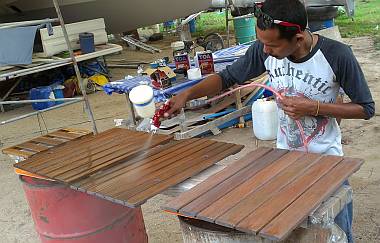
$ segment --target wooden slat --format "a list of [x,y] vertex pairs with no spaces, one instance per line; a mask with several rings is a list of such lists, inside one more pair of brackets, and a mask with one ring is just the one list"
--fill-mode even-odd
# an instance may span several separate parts
[[125,152],[128,151],[129,146],[141,138],[140,134],[133,138],[137,140],[121,140],[121,142],[117,136],[115,139],[109,139],[101,145],[93,144],[93,146],[89,146],[86,150],[82,151],[80,155],[72,156],[64,160],[60,163],[58,162],[50,163],[48,166],[33,168],[40,173],[47,174],[52,177],[54,177],[63,173],[81,166],[89,166],[87,165],[95,162],[95,161],[104,157],[108,155],[112,158],[118,155],[114,153],[120,150],[123,150],[122,153],[124,153],[123,149],[127,149]]
[[260,235],[269,238],[277,240],[285,239],[288,234],[294,229],[318,206],[330,195],[339,188],[348,177],[359,169],[363,162],[362,160],[356,159],[344,159],[344,161],[342,162],[317,182],[291,205],[286,209],[260,232]]
[[24,158],[28,158],[36,153],[29,151],[25,151],[11,147],[12,148],[7,148],[2,150],[3,153],[5,154],[19,156]]
[[49,147],[41,145],[36,144],[31,142],[24,142],[26,143],[22,143],[18,145],[15,146],[23,149],[26,149],[36,152],[36,153],[44,151],[48,149],[49,149]]
[[56,132],[52,132],[47,135],[47,136],[61,138],[69,140],[72,140],[77,138],[83,135],[68,132],[60,131],[54,131]]
[[190,203],[179,210],[180,213],[187,216],[194,217],[201,211],[212,204],[212,203],[231,191],[238,185],[244,182],[270,164],[273,163],[288,152],[287,150],[275,150],[263,156],[250,165],[224,181],[210,190],[205,194],[199,197]]
[[272,163],[263,169],[253,176],[248,178],[248,180],[241,184],[225,195],[216,201],[196,215],[196,218],[206,221],[213,222],[217,218],[223,214],[235,205],[248,195],[256,190],[262,186],[275,176],[293,163],[299,159],[303,159],[305,154],[301,152],[293,152],[284,155],[274,163]]
[[[143,165],[146,163],[153,164],[158,158],[166,159],[167,154],[179,154],[183,152],[182,148],[188,146],[186,145],[197,143],[200,139],[195,138],[186,140],[175,141],[167,145],[156,147],[146,151],[138,156],[123,163],[115,166],[105,171],[101,171],[100,173],[92,175],[92,176],[82,180],[73,186],[86,190],[94,190],[94,188],[100,185],[116,178],[130,171],[131,170]],[[165,151],[165,153],[161,152]]]
[[53,146],[59,145],[65,142],[61,140],[59,140],[45,136],[41,136],[43,137],[38,137],[31,140],[32,141],[45,144]]
[[309,167],[317,161],[320,155],[316,154],[307,154],[302,160],[298,160],[279,174],[276,176],[262,187],[252,193],[248,195],[236,205],[215,220],[217,224],[232,228],[235,228],[239,222],[252,212],[268,199],[274,195],[280,190],[292,181],[297,176],[301,174]]
[[110,159],[103,161],[99,161],[92,163],[90,167],[86,166],[78,167],[80,169],[73,170],[55,177],[57,180],[61,180],[67,183],[71,183],[83,177],[85,177],[98,171],[109,168],[109,167],[126,160],[133,156],[136,156],[136,154],[144,149],[147,149],[168,141],[170,139],[167,137],[159,137],[161,138],[154,139],[148,147],[141,147],[141,143],[135,146],[131,146],[127,154],[121,150],[118,151],[113,154],[116,158]]
[[[23,169],[30,170],[35,173],[40,170],[57,164],[62,165],[67,164],[71,162],[71,160],[77,160],[85,157],[89,155],[94,153],[94,151],[98,151],[103,149],[110,144],[115,145],[121,143],[130,137],[137,134],[125,129],[111,129],[94,136],[87,136],[82,139],[78,139],[74,140],[67,144],[63,144],[62,146],[55,147],[44,153],[39,154],[30,159],[25,161],[21,164],[19,166],[23,165]],[[138,133],[137,132],[138,136],[142,136],[142,133]],[[46,163],[47,160],[50,163]]]
[[241,146],[233,145],[229,149],[225,149],[219,152],[214,156],[206,159],[192,167],[191,169],[180,172],[177,174],[168,178],[165,182],[151,187],[147,190],[140,194],[138,194],[128,199],[128,203],[131,205],[139,206],[147,199],[152,196],[157,194],[157,192],[161,192],[171,186],[183,181],[184,180],[189,178],[195,174],[199,173],[213,164],[218,161],[228,156],[241,150]]
[[289,184],[278,193],[271,198],[260,207],[251,213],[251,214],[238,224],[236,228],[239,230],[248,232],[253,233],[257,233],[274,218],[279,214],[306,191],[310,187],[322,177],[332,169],[340,162],[342,161],[343,157],[333,156],[327,156],[323,157],[300,176],[296,178],[293,182]]
[[[136,182],[138,182],[134,184],[130,183],[123,183],[126,185],[125,190],[121,190],[113,192],[109,195],[124,198],[129,198],[147,189],[152,186],[169,178],[195,165],[200,162],[202,162],[205,158],[214,156],[214,154],[220,152],[224,149],[227,149],[225,145],[230,146],[227,144],[222,144],[215,141],[209,143],[210,144],[203,144],[203,146],[200,146],[193,151],[192,155],[190,155],[180,159],[174,158],[170,164],[168,164],[160,169],[154,170],[155,168],[146,173],[145,178],[138,178],[139,173],[135,173],[130,177],[134,177]],[[126,175],[125,177],[128,181],[132,181]]]
[[[128,187],[133,188],[137,186],[136,183],[137,181],[142,184],[149,179],[147,176],[151,176],[154,172],[164,167],[169,166],[179,160],[185,159],[193,153],[195,153],[204,148],[211,145],[216,143],[215,141],[197,140],[191,144],[185,143],[188,145],[183,147],[178,146],[174,146],[178,151],[170,151],[162,150],[154,156],[146,158],[132,164],[128,163],[130,165],[118,173],[119,176],[106,180],[102,180],[102,183],[97,182],[95,187],[84,188],[93,191],[101,191],[106,194],[110,193],[117,194],[121,191],[122,192],[126,191]],[[121,184],[125,186],[115,189],[114,186],[115,184]]]
[[257,149],[254,151],[249,153],[245,156],[236,162],[232,165],[212,176],[207,180],[201,183],[192,189],[188,191],[181,194],[180,196],[169,202],[165,206],[161,207],[166,210],[178,212],[178,210],[213,188],[215,186],[224,181],[225,179],[230,177],[242,169],[251,164],[250,163],[273,150],[270,148],[266,148],[262,147]]

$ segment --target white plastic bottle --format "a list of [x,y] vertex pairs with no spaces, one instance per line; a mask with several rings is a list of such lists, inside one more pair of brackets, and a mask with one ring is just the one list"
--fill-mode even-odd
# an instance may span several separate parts
[[252,111],[253,131],[256,137],[261,140],[272,140],[276,139],[277,135],[278,127],[278,110],[276,102],[274,100],[258,99],[252,105]]

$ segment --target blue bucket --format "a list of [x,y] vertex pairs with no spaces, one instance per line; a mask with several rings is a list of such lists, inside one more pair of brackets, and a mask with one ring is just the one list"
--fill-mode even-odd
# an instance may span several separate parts
[[[43,99],[47,99],[52,98],[54,97],[50,97],[54,94],[52,88],[49,86],[42,86],[40,87],[32,88],[29,93],[30,93],[30,99],[32,100]],[[53,101],[47,101],[49,102],[44,102],[32,103],[32,108],[35,110],[42,110],[51,107],[55,105],[55,102]]]
[[191,19],[193,20],[189,21],[189,27],[190,33],[195,33],[196,31],[196,20],[195,19]]
[[309,24],[310,31],[312,31],[312,32],[324,29],[333,27],[334,25],[334,19],[326,19],[328,20],[318,21],[309,21],[308,26]]
[[85,32],[86,33],[81,33],[79,34],[79,38],[80,46],[82,54],[85,54],[90,53],[95,51],[94,36],[94,34],[93,33],[89,33]]
[[256,37],[255,26],[255,22],[254,18],[244,18],[240,19],[234,19],[233,21],[235,33],[236,43],[241,44],[249,42],[255,39]]

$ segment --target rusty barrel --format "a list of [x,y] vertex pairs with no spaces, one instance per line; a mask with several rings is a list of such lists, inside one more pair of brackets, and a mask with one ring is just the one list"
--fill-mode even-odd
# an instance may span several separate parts
[[28,203],[30,207],[36,230],[40,236],[41,242],[46,243],[102,243],[106,242],[119,243],[143,243],[148,241],[142,214],[141,208],[130,208],[74,190],[60,183],[32,178],[25,176],[20,176]]

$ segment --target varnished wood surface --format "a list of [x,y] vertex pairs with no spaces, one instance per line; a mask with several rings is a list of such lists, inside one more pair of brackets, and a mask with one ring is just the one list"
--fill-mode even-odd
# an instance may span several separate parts
[[245,232],[259,235],[272,240],[283,240],[314,210],[336,190],[352,174],[359,169],[363,161],[358,159],[282,150],[277,149],[259,148],[220,172],[212,176],[192,189],[182,194],[162,207],[166,211],[180,215],[206,221]]

